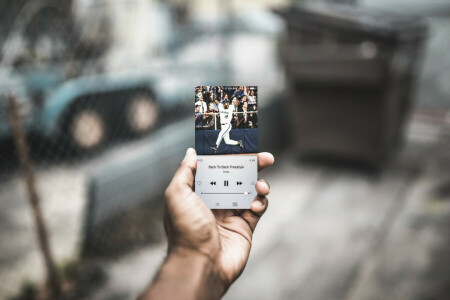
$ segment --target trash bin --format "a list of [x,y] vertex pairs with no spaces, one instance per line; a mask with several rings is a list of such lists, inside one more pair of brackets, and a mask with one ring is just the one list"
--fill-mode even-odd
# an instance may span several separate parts
[[422,56],[427,33],[427,23],[419,18],[394,15],[356,7],[331,4],[294,6],[276,11],[286,20],[287,32],[280,44],[282,58],[287,76],[289,95],[288,108],[286,112],[290,115],[293,138],[300,153],[359,161],[378,167],[389,159],[401,143],[404,124],[411,107],[414,89],[420,69]]

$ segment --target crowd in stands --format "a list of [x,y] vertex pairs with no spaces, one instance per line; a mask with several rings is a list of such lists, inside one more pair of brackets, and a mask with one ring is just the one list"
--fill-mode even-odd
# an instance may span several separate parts
[[232,123],[233,129],[239,128],[243,129],[248,128],[258,128],[258,122],[257,99],[258,95],[256,86],[197,86],[195,89],[195,111],[194,115],[195,121],[195,126],[196,130],[215,130],[220,129],[220,117],[218,104],[227,101],[231,104],[233,99],[238,101],[238,105],[235,106]]

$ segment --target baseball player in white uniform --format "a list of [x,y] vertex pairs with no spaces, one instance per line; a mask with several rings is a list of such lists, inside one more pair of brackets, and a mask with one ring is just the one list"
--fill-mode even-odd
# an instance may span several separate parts
[[209,148],[215,153],[216,153],[220,144],[223,138],[226,144],[231,145],[238,145],[243,150],[245,149],[241,140],[237,141],[230,139],[229,134],[232,128],[231,120],[232,120],[234,110],[238,105],[237,100],[232,100],[233,103],[230,106],[228,99],[226,99],[220,102],[219,104],[217,100],[215,101],[218,106],[220,115],[221,129],[218,136],[215,146]]

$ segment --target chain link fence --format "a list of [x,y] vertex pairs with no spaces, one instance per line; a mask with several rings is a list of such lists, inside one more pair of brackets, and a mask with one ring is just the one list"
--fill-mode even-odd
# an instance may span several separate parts
[[[3,242],[0,246],[0,298],[6,298],[17,293],[20,287],[29,288],[28,282],[41,281],[44,268],[35,234],[35,223],[28,204],[30,191],[22,179],[32,172],[36,180],[34,184],[40,203],[54,257],[61,272],[79,258],[85,238],[89,206],[89,174],[98,167],[117,158],[129,156],[136,148],[142,148],[151,141],[153,133],[192,115],[185,90],[191,95],[192,87],[206,78],[214,68],[197,64],[189,66],[171,63],[172,57],[154,56],[155,40],[150,29],[141,30],[135,38],[123,37],[123,26],[130,32],[128,22],[135,17],[137,26],[152,26],[144,23],[150,16],[137,13],[141,7],[148,8],[148,1],[115,2],[115,1],[40,1],[3,1],[0,5],[0,140],[0,238]],[[159,241],[162,236],[161,213],[161,202],[148,204],[144,202],[124,209],[94,229],[96,233],[88,236],[94,240],[89,251],[83,251],[84,256],[117,254],[143,244]],[[10,105],[6,98],[11,96],[15,97],[22,134],[26,137],[26,147],[31,159],[30,169],[25,171],[20,165],[21,156],[17,150],[9,113]],[[169,14],[173,8],[169,5],[155,4],[161,15]],[[191,78],[185,85],[177,85],[184,77]],[[161,22],[168,22],[171,16],[165,16]],[[154,40],[140,41],[144,36]],[[164,181],[156,191],[163,190]],[[121,7],[125,7],[128,11],[120,12]]]
[[[192,89],[199,84],[224,84],[228,61],[223,60],[220,51],[209,61],[192,57],[193,50],[201,47],[203,51],[218,42],[218,49],[226,50],[224,38],[205,28],[206,36],[194,37],[183,33],[196,31],[186,23],[186,7],[179,3],[137,0],[133,1],[111,1],[5,0],[0,2],[0,238],[0,299],[16,293],[23,282],[41,280],[43,268],[35,236],[35,227],[31,216],[8,111],[7,95],[15,95],[36,180],[36,184],[55,259],[60,265],[79,257],[81,252],[86,257],[115,256],[145,244],[161,242],[163,229],[161,223],[162,212],[161,197],[172,170],[177,164],[180,153],[172,151],[194,139],[183,134],[184,119],[192,117]],[[134,177],[127,176],[127,171],[138,165],[140,157],[152,157],[159,169],[148,171],[155,173],[152,198],[139,194],[142,201],[129,201],[130,206],[104,215],[108,219],[87,233],[89,199],[94,193],[90,184],[91,174],[105,178],[111,175],[105,165],[110,164],[129,182],[144,182],[148,174],[144,172]],[[431,33],[418,94],[418,106],[426,108],[449,108],[450,83],[450,18],[446,16],[430,17]],[[120,196],[120,181],[118,176],[112,181],[116,187],[115,191],[96,195],[120,200],[131,196],[125,193]],[[170,135],[176,141],[169,143],[166,136],[175,132],[179,135]],[[193,122],[190,118],[188,123],[194,132]],[[221,34],[227,31],[219,28]]]

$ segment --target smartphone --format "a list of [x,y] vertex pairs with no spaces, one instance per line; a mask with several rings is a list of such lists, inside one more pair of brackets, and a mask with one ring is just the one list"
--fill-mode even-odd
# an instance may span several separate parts
[[195,138],[195,147],[197,154],[197,170],[195,178],[195,191],[205,202],[210,209],[249,209],[252,201],[256,194],[255,186],[257,179],[257,175],[258,99],[258,91],[257,86],[196,86],[195,90],[194,113]]

